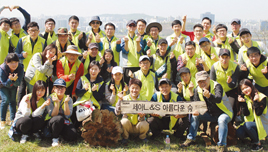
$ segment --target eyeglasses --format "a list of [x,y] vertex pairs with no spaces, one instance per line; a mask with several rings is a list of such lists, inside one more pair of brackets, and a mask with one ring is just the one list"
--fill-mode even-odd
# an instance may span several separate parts
[[260,56],[260,54],[251,54],[247,57],[252,58],[256,58]]
[[195,48],[188,48],[184,50],[192,51],[190,50],[195,50]]
[[34,33],[34,32],[38,32],[40,30],[29,30],[29,32]]
[[13,22],[12,25],[17,25],[21,23],[17,21],[18,22]]
[[62,90],[66,88],[63,86],[57,86],[55,87],[59,90]]
[[142,65],[146,65],[150,64],[150,62],[141,62]]
[[219,30],[216,32],[222,33],[226,32],[226,30]]
[[99,24],[101,23],[97,21],[93,21],[90,23],[95,24]]
[[113,31],[115,29],[109,28],[105,29],[108,31]]
[[130,24],[129,27],[136,27],[136,25],[134,24]]
[[202,33],[204,31],[202,30],[194,30],[194,32],[198,33]]
[[200,45],[201,48],[205,48],[209,46],[211,44],[208,44],[204,45]]

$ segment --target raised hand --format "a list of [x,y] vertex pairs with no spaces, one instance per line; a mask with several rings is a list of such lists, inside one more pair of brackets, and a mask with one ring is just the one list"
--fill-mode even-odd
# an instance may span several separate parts
[[100,37],[99,33],[96,33],[96,34],[95,38],[97,43],[100,43],[101,39],[100,41]]
[[88,55],[88,51],[84,51],[86,52],[83,52],[83,58],[86,59]]
[[232,80],[231,76],[227,76],[227,83],[231,83],[232,81]]
[[173,59],[175,56],[173,52],[171,52],[170,55],[170,59]]
[[27,58],[28,53],[27,52],[23,52],[22,54],[24,58]]
[[150,57],[151,55],[151,50],[149,48],[146,52],[147,56]]
[[78,39],[81,40],[83,36],[83,32],[82,32],[78,35]]
[[193,90],[194,86],[193,82],[191,81],[190,80],[189,86],[189,90]]
[[13,74],[11,73],[9,73],[8,79],[13,80]]
[[262,73],[265,74],[268,72],[268,69],[266,65],[264,68],[264,69],[261,70]]
[[90,83],[85,83],[84,88],[86,90],[90,89],[89,88]]
[[122,91],[118,93],[117,95],[121,101],[122,99],[123,101],[124,92]]
[[152,44],[151,40],[148,40],[147,42],[147,46],[149,46],[149,48]]
[[104,57],[101,57],[101,59],[99,63],[101,66],[105,61]]
[[127,36],[126,36],[123,38],[125,42],[126,44],[129,40]]
[[187,17],[187,15],[186,15],[182,17],[182,20],[185,24]]
[[134,78],[134,75],[130,69],[128,75],[130,78]]
[[71,98],[70,95],[67,95],[67,96],[64,101],[64,103],[68,103],[69,102]]
[[245,102],[245,99],[241,97],[241,95],[238,96],[238,101],[241,102]]
[[116,44],[121,44],[121,39],[118,39],[116,42]]
[[203,91],[203,95],[207,98],[211,97],[210,96],[210,94],[209,90],[208,90],[204,88]]
[[49,106],[51,102],[51,99],[49,97],[48,100],[45,101],[42,106],[45,106],[43,107],[48,106]]
[[15,10],[13,9],[18,9],[19,7],[20,6],[15,6],[13,5],[9,7],[10,11]]
[[71,80],[75,80],[75,74],[73,73],[71,74],[67,77]]
[[230,44],[234,42],[234,39],[232,37],[228,37],[228,43]]
[[253,101],[258,101],[259,103],[259,96],[257,92],[256,91]]
[[18,73],[14,73],[13,77],[13,81],[16,81],[18,78]]
[[243,64],[240,66],[240,70],[243,71],[247,71],[247,66],[246,68],[245,64]]
[[187,60],[186,57],[184,58],[182,58],[182,62],[186,65],[187,64]]
[[178,91],[180,94],[183,88],[183,86],[182,82],[180,82],[177,84],[178,90]]
[[184,37],[182,35],[180,38],[180,42],[179,40],[180,44],[182,44],[184,40]]
[[126,84],[123,90],[123,92],[127,92],[128,90],[128,86]]
[[94,84],[93,83],[92,91],[96,91],[98,89],[98,85]]

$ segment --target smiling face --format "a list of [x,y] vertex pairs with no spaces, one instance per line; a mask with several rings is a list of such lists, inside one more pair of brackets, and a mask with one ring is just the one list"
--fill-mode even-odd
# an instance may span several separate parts
[[127,26],[127,28],[129,33],[135,33],[135,31],[137,28],[136,24],[133,23]]
[[230,60],[230,56],[226,55],[222,55],[218,57],[220,58],[219,59],[222,66],[224,66],[228,65]]
[[241,89],[242,93],[248,96],[250,96],[252,91],[252,88],[249,86],[243,84],[240,89]]
[[237,32],[238,33],[240,29],[241,25],[235,22],[234,21],[231,25],[232,30],[233,32]]
[[175,24],[177,25],[173,25],[172,28],[175,34],[176,33],[181,33],[181,28],[182,28],[180,24]]
[[36,92],[37,99],[39,99],[43,97],[45,95],[46,91],[43,87],[42,89],[38,89]]
[[56,54],[56,49],[54,48],[49,50],[48,49],[47,54],[49,57],[50,58],[54,57]]
[[206,88],[207,90],[209,87],[210,83],[210,79],[209,76],[206,80],[202,80],[198,81],[198,86],[202,89]]
[[12,71],[16,70],[18,66],[19,62],[17,61],[12,61],[8,63],[6,63],[7,65],[10,69]]
[[55,27],[55,25],[53,21],[49,21],[45,24],[45,28],[49,31],[51,32],[54,31]]
[[210,53],[211,45],[209,42],[203,42],[200,46],[200,47],[205,53],[209,54]]
[[66,89],[66,87],[62,86],[54,86],[54,91],[57,95],[58,96],[64,96]]
[[107,25],[105,31],[105,32],[107,36],[107,37],[111,37],[114,36],[115,30],[113,26]]
[[159,89],[162,95],[163,93],[164,96],[169,95],[170,91],[172,87],[172,86],[166,83],[162,83],[164,84],[160,84]]
[[0,26],[0,27],[3,31],[8,32],[10,28],[10,24],[3,22]]
[[60,43],[61,44],[65,45],[67,43],[68,39],[68,35],[66,34],[59,34],[58,37],[58,39]]
[[91,22],[90,25],[91,26],[93,30],[98,30],[100,26],[100,22],[96,20],[95,20]]
[[216,33],[219,38],[226,38],[227,32],[228,31],[224,28],[219,28],[221,29],[218,29]]
[[211,24],[209,20],[208,19],[204,19],[201,24],[202,24],[202,25],[204,29],[204,31],[209,31],[210,27],[211,29]]
[[160,44],[162,45],[158,45],[160,55],[163,56],[165,55],[167,50],[168,44],[164,43]]
[[137,24],[137,27],[138,33],[144,33],[145,31],[146,26],[143,22],[139,21]]
[[180,76],[182,80],[183,81],[187,84],[189,84],[191,79],[191,74],[189,73],[182,73]]
[[122,80],[123,76],[123,74],[119,72],[118,72],[114,74],[112,74],[113,79],[117,82],[120,82]]
[[144,60],[140,62],[139,63],[140,68],[141,66],[141,70],[146,71],[148,71],[150,68],[150,62],[147,58],[146,60]]
[[31,38],[34,40],[38,37],[39,32],[40,32],[37,26],[33,27],[30,27],[27,31]]
[[88,47],[89,55],[92,57],[96,57],[98,53],[98,48],[94,48],[90,49]]
[[245,33],[247,34],[243,34],[242,36],[240,36],[241,43],[242,42],[245,44],[250,44],[252,37],[253,36],[249,33]]
[[93,65],[95,66],[92,66],[89,70],[90,77],[93,78],[93,79],[97,77],[100,71],[99,67],[97,65]]
[[200,38],[204,37],[203,36],[203,29],[201,27],[197,27],[194,29],[194,33],[195,37]]
[[157,27],[154,27],[150,28],[150,35],[153,39],[157,39],[158,37],[159,31]]
[[139,96],[140,92],[141,89],[139,85],[135,84],[132,84],[129,88],[131,97],[133,98],[137,98]]
[[69,22],[69,24],[70,28],[76,30],[79,25],[79,22],[77,20],[71,19]]
[[195,53],[195,47],[192,45],[188,45],[185,47],[186,53],[191,59],[194,55]]
[[259,65],[261,56],[259,53],[256,52],[254,53],[249,54],[248,59],[249,57],[250,62],[256,66]]
[[67,56],[68,62],[70,62],[72,64],[78,59],[78,55],[74,54],[66,53],[66,58]]
[[113,56],[110,52],[106,52],[104,58],[105,56],[105,60],[110,63],[113,57]]
[[19,21],[14,21],[13,23],[12,21],[11,28],[15,31],[19,31],[21,29],[21,25]]

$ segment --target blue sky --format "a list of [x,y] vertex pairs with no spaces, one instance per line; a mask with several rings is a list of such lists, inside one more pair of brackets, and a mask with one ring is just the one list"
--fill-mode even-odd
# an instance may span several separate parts
[[[174,0],[113,0],[115,1],[109,0],[42,0],[44,1],[36,0],[0,0],[0,6],[7,5],[19,5],[27,10],[32,16],[36,17],[42,14],[47,15],[47,16],[64,14],[66,15],[89,16],[104,14],[119,14],[142,13],[149,15],[166,17],[171,16],[182,16],[187,14],[189,18],[199,18],[201,13],[210,12],[214,14],[216,21],[229,21],[233,18],[239,18],[243,20],[247,19],[264,20],[268,20],[267,14],[268,0],[220,0]],[[17,11],[11,12],[5,9],[0,16],[12,17],[13,16],[18,16],[22,15]]]

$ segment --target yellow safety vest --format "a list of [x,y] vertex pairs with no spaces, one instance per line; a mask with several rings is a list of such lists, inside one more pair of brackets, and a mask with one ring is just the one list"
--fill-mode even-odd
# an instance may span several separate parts
[[[267,106],[268,104],[267,99],[266,100],[266,106],[264,110],[262,115],[258,116],[257,116],[252,107],[253,107],[252,100],[247,96],[245,96],[246,101],[248,109],[250,113],[250,115],[248,116],[244,116],[245,122],[254,122],[254,119],[257,127],[258,136],[259,140],[260,140],[264,139],[267,135],[268,131],[268,119]],[[259,100],[262,100],[264,98],[268,98],[264,94],[260,92],[258,92],[259,98]]]
[[127,67],[139,67],[139,60],[140,54],[138,54],[137,49],[137,44],[136,39],[138,38],[136,34],[133,39],[133,41],[129,36],[129,35],[127,36],[129,40],[128,41],[128,52],[127,57],[128,55]]
[[195,41],[195,54],[199,55],[200,57],[201,53],[201,49],[199,45],[199,40],[196,39],[196,36],[193,41],[194,43]]
[[156,45],[155,43],[151,36],[148,36],[146,39],[146,45],[149,40],[150,40],[152,44],[150,47],[151,53],[151,55],[155,54],[157,49],[158,49],[158,43],[160,39],[163,39],[159,36],[158,35],[158,40]]
[[265,66],[267,66],[267,58],[264,62],[260,63],[260,64],[257,68],[248,60],[246,61],[246,65],[249,70],[249,74],[252,76],[255,81],[255,83],[262,87],[267,87],[268,85],[268,80],[263,74],[261,71],[263,69],[264,69]]
[[[174,50],[172,50],[176,58],[177,61],[178,57],[178,56],[182,55],[184,52],[184,51],[182,47],[180,41],[179,43],[179,39],[176,45],[175,43],[176,46],[175,46]],[[172,41],[175,37],[177,37],[174,32],[170,37],[171,39],[171,43]],[[183,34],[181,34],[180,37],[184,37],[183,43],[185,43],[185,38],[186,40],[187,36]]]
[[[67,51],[65,50],[61,50],[61,44],[60,44],[58,39],[57,38],[55,46],[56,44],[58,51],[62,52],[60,53]],[[70,44],[71,46],[71,43],[68,39],[66,49]]]
[[14,32],[14,30],[12,30],[10,37],[10,43],[12,46],[12,47],[16,48],[19,40],[21,38],[28,35],[27,32],[26,32],[22,29],[21,28],[19,35],[19,37],[16,36]]
[[[153,57],[153,64],[152,62],[151,68],[153,71],[157,71],[164,63],[165,65],[166,59],[167,58],[168,58],[167,61],[167,73],[166,71],[167,75],[167,78],[170,79],[171,75],[171,67],[170,58],[169,60],[170,56],[166,55],[164,59],[158,55],[154,54]],[[158,77],[158,82],[161,78],[163,77]]]
[[[248,48],[244,45],[239,49],[239,53],[241,51],[243,54],[243,61],[246,62],[249,60],[248,55],[247,57],[247,52]],[[261,47],[260,49],[258,42],[254,41],[252,41],[252,46],[255,47],[259,48],[261,51]]]
[[[169,129],[172,130],[172,129],[175,125],[177,121],[177,120],[174,116],[170,116],[170,117]],[[177,102],[177,98],[179,96],[177,94],[171,91],[170,90],[171,96],[171,97],[169,101],[170,102]],[[158,92],[156,93],[158,102],[163,102],[163,100],[161,92]]]
[[[41,105],[42,107],[42,105],[45,101],[44,98],[42,98],[38,101],[37,106],[38,109]],[[31,99],[32,95],[32,93],[30,93],[26,95],[30,97],[28,98]],[[31,115],[32,113],[32,109],[30,109],[31,111]]]
[[9,35],[4,31],[0,29],[0,55],[1,53],[0,58],[0,64],[4,63],[4,61],[9,52]]
[[[136,125],[138,122],[138,114],[127,114],[129,121],[134,125]],[[131,94],[125,96],[124,95],[123,100],[133,100],[130,95]],[[137,100],[138,101],[145,101],[146,99],[146,98],[140,95],[139,96]]]
[[[200,55],[202,58],[206,63],[206,64],[209,68],[210,70],[212,66],[215,62],[212,58],[211,60],[211,56],[210,54],[210,58],[201,48],[201,55]],[[215,55],[218,60],[218,54],[217,56],[216,48],[215,48],[211,46],[211,54],[213,54]]]
[[[224,90],[223,93],[222,99],[220,103],[216,103],[217,106],[232,119],[233,115],[233,112],[231,103],[229,101],[227,95],[226,97]],[[214,95],[215,95],[215,87],[218,83],[212,80],[210,80],[210,93]],[[198,91],[197,89],[199,97],[199,98],[201,101],[205,101],[203,97],[203,89],[201,89],[198,85]]]
[[82,53],[82,51],[80,47],[79,46],[79,38],[78,40],[79,34],[82,32],[80,31],[78,29],[74,35],[73,34],[70,30],[69,33],[70,33],[72,37],[72,41],[78,48],[78,52],[81,53]]
[[[87,91],[82,97],[77,99],[79,101],[86,101],[90,100],[92,101],[94,106],[99,109],[100,109],[100,105],[98,101],[95,99],[91,90],[91,82],[85,77],[87,76],[82,76],[81,79],[83,87],[84,89],[85,84],[88,83],[89,85],[89,87]],[[94,84],[98,86],[97,91],[97,93],[104,82],[103,80],[102,82]]]
[[[230,55],[231,59],[230,60],[232,61],[237,60],[238,57],[236,53],[234,52],[233,51],[228,41],[229,39],[227,36],[224,44],[222,44],[221,48],[226,49],[228,49],[230,51]],[[216,47],[217,45],[216,41],[215,40],[214,42],[213,42]],[[233,37],[232,39],[234,39]]]
[[192,75],[191,78],[191,79],[188,85],[187,84],[187,88],[185,83],[186,82],[182,81],[183,87],[182,91],[183,93],[183,97],[186,101],[190,101],[190,96],[189,85],[191,81],[194,85],[194,88],[196,88],[197,84],[195,79]]
[[[114,36],[112,40],[111,41],[111,50],[113,51],[114,59],[114,60],[117,64],[118,66],[119,64],[119,52],[117,52],[116,47],[117,46],[116,41],[119,39]],[[103,50],[101,50],[101,56],[103,56],[105,50],[108,49],[109,49],[109,42],[107,37],[103,37],[102,39],[101,37],[101,40],[103,44]]]
[[146,97],[147,100],[150,101],[154,93],[155,87],[155,77],[156,77],[154,72],[153,72],[149,70],[149,72],[147,76],[144,76],[144,75],[141,70],[139,70],[134,73],[135,77],[135,78],[139,79],[142,83],[142,87],[140,91],[140,94],[145,97]]
[[[53,30],[53,34],[52,37],[49,31],[47,39],[46,42],[47,40],[47,45],[51,44],[53,42],[59,38],[57,37],[55,32]],[[46,33],[44,32],[41,34],[43,35]]]
[[[118,93],[122,91],[123,91],[123,89],[121,83],[120,84],[119,89],[115,84],[116,90],[116,96],[115,94],[116,98],[115,101],[112,105],[114,108],[116,105],[116,104],[119,100],[119,98],[117,94]],[[109,86],[110,82],[110,81],[105,84],[108,86]],[[125,87],[127,85],[124,81]]]
[[221,65],[220,61],[217,61],[214,65],[214,67],[216,75],[216,81],[221,84],[221,85],[223,88],[224,92],[227,92],[235,88],[230,88],[228,85],[227,80],[228,76],[232,76],[234,73],[236,69],[237,65],[235,62],[229,61],[228,68],[225,72],[225,69],[224,71]]
[[[37,68],[36,68],[34,77],[32,79],[30,82],[31,85],[34,85],[38,80],[42,80],[42,81],[46,82],[47,78],[45,74],[40,72],[40,70],[39,72]],[[34,59],[32,58],[30,61],[30,65],[33,67],[35,67],[34,63],[33,62]],[[42,60],[42,58],[41,53],[38,53],[38,55],[41,59]],[[43,64],[42,62],[40,63]]]
[[[65,57],[65,56],[60,59],[60,60],[62,64],[64,71],[64,75],[68,75],[73,73],[74,74],[76,75],[77,72],[81,63],[81,61],[77,59],[70,70],[69,65],[67,57]],[[69,87],[74,81],[75,80],[71,80],[67,82],[66,83],[66,87]]]
[[[61,107],[64,111],[64,103],[66,97],[67,97],[64,93],[64,96],[60,103],[61,104],[63,105],[60,105],[59,110],[60,108]],[[51,117],[49,114],[47,114],[45,120],[49,120]],[[55,93],[51,93],[53,94],[48,95],[52,97],[55,96],[57,97],[57,94]],[[50,101],[53,102],[54,108],[55,106],[55,102],[54,101]],[[70,119],[69,118],[69,120],[70,120]]]
[[193,57],[191,58],[185,53],[181,55],[182,58],[186,58],[187,62],[186,66],[184,67],[187,67],[189,69],[192,76],[195,77],[195,75],[198,71],[196,67],[196,58],[200,58],[200,56],[199,55],[195,53]]
[[[91,35],[92,33],[93,37],[90,43],[96,43],[96,38],[92,30],[91,30],[85,34],[87,35],[85,36],[89,37],[90,33]],[[105,37],[105,32],[101,30],[100,31],[99,33],[98,33],[100,37],[101,38]]]
[[208,38],[210,41],[211,42],[212,42],[214,35],[214,34],[209,31],[208,32],[204,37]]
[[[84,74],[85,76],[88,72],[88,68],[90,64],[90,62],[93,62],[91,61],[90,60],[89,54],[88,54],[86,59],[84,63]],[[102,60],[101,59],[101,57],[99,55],[98,53],[95,60],[98,61]]]
[[24,52],[27,52],[27,56],[24,60],[23,58],[24,70],[25,71],[26,71],[29,63],[32,57],[35,53],[43,52],[44,49],[45,39],[41,38],[43,37],[38,36],[37,41],[35,44],[33,49],[32,50],[32,45],[29,34],[28,36],[22,37],[22,41],[23,49]]

